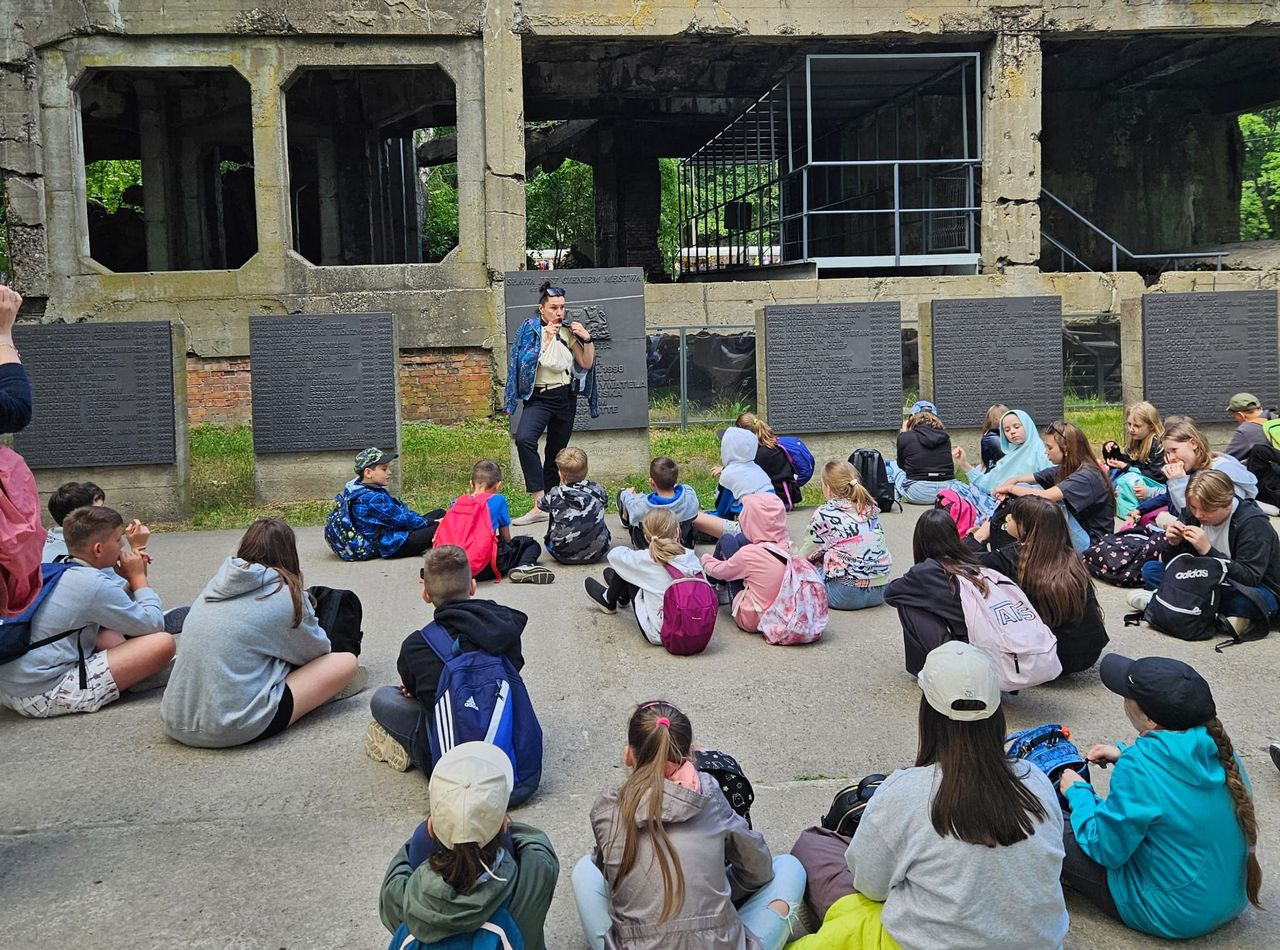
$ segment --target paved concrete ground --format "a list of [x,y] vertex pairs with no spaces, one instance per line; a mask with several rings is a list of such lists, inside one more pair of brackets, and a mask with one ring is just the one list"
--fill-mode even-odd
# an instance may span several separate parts
[[[165,738],[158,716],[159,693],[122,701],[99,714],[36,723],[0,712],[0,948],[85,944],[105,948],[376,948],[388,942],[377,917],[377,892],[387,861],[426,811],[426,785],[419,774],[397,774],[362,754],[368,694],[321,710],[279,738],[244,750],[190,750]],[[627,715],[636,701],[669,697],[690,714],[698,741],[738,756],[756,787],[755,822],[775,850],[784,850],[825,811],[832,793],[849,779],[910,764],[914,756],[917,689],[902,670],[900,632],[891,609],[834,614],[827,636],[813,647],[773,648],[722,619],[710,649],[699,657],[675,658],[643,641],[630,616],[601,615],[582,596],[586,568],[562,569],[553,586],[486,585],[481,593],[529,612],[525,675],[546,734],[545,769],[541,790],[518,815],[546,829],[562,857],[563,875],[549,916],[549,947],[582,948],[568,871],[592,841],[586,816],[598,789],[623,779],[620,757]],[[1262,898],[1273,909],[1280,900],[1280,781],[1264,750],[1280,730],[1275,688],[1280,636],[1216,654],[1209,644],[1183,644],[1145,629],[1122,628],[1123,591],[1101,591],[1114,648],[1130,655],[1166,654],[1192,662],[1211,680],[1224,720],[1253,778],[1263,833],[1260,855],[1269,881]],[[329,553],[317,528],[299,532],[306,581],[356,589],[366,606],[365,655],[374,684],[393,681],[398,643],[429,616],[419,597],[416,561],[344,565]],[[1060,719],[1085,743],[1132,735],[1119,703],[1090,672],[1006,701],[1011,728]],[[189,602],[236,544],[238,532],[163,535],[153,540],[155,586],[169,605]],[[1070,948],[1157,947],[1071,899]],[[1280,918],[1250,909],[1238,921],[1198,944],[1211,947],[1280,946]],[[898,568],[909,565],[914,511],[884,518]],[[801,537],[807,513],[791,516],[792,536]]]

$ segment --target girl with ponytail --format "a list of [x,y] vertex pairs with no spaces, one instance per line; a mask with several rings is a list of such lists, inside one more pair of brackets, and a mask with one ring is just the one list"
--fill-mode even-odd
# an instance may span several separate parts
[[594,855],[582,858],[573,872],[574,893],[584,930],[592,950],[778,950],[789,940],[791,922],[803,897],[806,875],[792,855],[772,856],[762,836],[731,808],[716,780],[694,766],[691,724],[675,705],[661,700],[642,704],[631,714],[623,760],[632,773],[620,788],[601,793],[590,813],[597,846]]
[[1240,915],[1248,901],[1258,907],[1262,873],[1255,853],[1258,836],[1257,821],[1247,777],[1219,718],[1209,685],[1194,669],[1180,661],[1159,656],[1133,660],[1111,653],[1101,662],[1101,679],[1107,688],[1125,698],[1124,709],[1139,736],[1131,745],[1094,745],[1085,757],[1099,768],[1115,767],[1105,800],[1073,770],[1064,771],[1059,785],[1070,807],[1064,842],[1063,882],[1133,929],[1168,939],[1185,939],[1205,935]]
[[892,568],[892,562],[878,517],[879,510],[870,494],[860,482],[853,466],[846,461],[828,461],[823,468],[821,480],[825,502],[815,511],[799,553],[819,565],[825,579],[829,606],[833,609],[856,610],[882,604]]
[[652,644],[661,645],[662,613],[665,594],[674,579],[667,569],[667,564],[686,576],[701,576],[702,567],[695,553],[680,542],[681,527],[675,513],[668,507],[652,510],[642,521],[641,525],[648,547],[638,550],[622,547],[611,547],[607,557],[609,565],[603,572],[603,583],[595,578],[586,578],[584,583],[588,598],[606,613],[612,614],[620,607],[631,605],[642,633]]

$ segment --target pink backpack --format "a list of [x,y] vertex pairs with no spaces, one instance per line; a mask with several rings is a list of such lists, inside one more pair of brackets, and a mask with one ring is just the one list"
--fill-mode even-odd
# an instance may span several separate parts
[[46,533],[41,525],[40,500],[34,476],[22,456],[5,446],[0,446],[0,615],[13,615],[22,612],[34,601],[41,588],[42,578],[40,567]]
[[956,525],[958,535],[963,538],[979,523],[979,514],[975,506],[952,489],[944,489],[937,493],[935,506],[946,510]]
[[663,595],[661,642],[665,649],[673,655],[693,655],[703,651],[711,640],[719,609],[718,597],[715,590],[701,573],[691,576],[666,563],[665,568],[673,579]]
[[981,571],[988,583],[988,593],[984,596],[974,584],[963,578],[957,578],[969,642],[987,654],[995,665],[1003,691],[1016,691],[1052,680],[1061,675],[1062,667],[1057,654],[1057,640],[1050,628],[1043,622],[1023,591],[1011,579],[994,570],[982,567]]
[[804,558],[792,556],[768,544],[761,545],[786,565],[782,582],[775,601],[760,615],[758,630],[771,645],[798,645],[819,641],[828,621],[828,602],[823,578],[814,565]]

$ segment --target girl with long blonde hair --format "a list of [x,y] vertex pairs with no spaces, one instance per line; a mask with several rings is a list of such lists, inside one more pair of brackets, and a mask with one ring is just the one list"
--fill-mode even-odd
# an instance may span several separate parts
[[1162,440],[1164,429],[1158,410],[1151,402],[1141,401],[1126,409],[1126,444],[1123,449],[1114,441],[1105,442],[1102,447],[1103,461],[1109,471],[1116,488],[1118,517],[1125,518],[1145,500],[1166,494],[1166,477],[1163,472],[1165,458]]
[[775,432],[767,423],[752,412],[742,412],[735,421],[735,426],[753,432],[757,437],[759,445],[754,461],[768,476],[777,495],[783,500],[787,510],[791,510],[800,500],[800,490],[796,483],[796,473],[790,457],[781,445]]
[[1169,511],[1176,515],[1185,511],[1188,479],[1193,472],[1205,469],[1220,471],[1234,483],[1236,496],[1242,499],[1256,499],[1258,489],[1256,477],[1241,463],[1232,456],[1213,452],[1206,437],[1191,418],[1186,416],[1172,416],[1165,420],[1165,429],[1162,440],[1166,460],[1162,471],[1167,480]]
[[[772,856],[762,836],[731,808],[714,776],[698,771],[694,763],[692,727],[686,715],[670,702],[659,700],[640,704],[630,717],[622,760],[631,773],[621,787],[601,792],[590,813],[597,848],[594,856],[584,857],[573,871],[574,893],[587,941],[596,950],[780,950],[790,938],[790,924],[804,895],[805,873],[792,855]],[[730,894],[751,894],[736,910]]]
[[883,604],[885,588],[889,581],[892,563],[874,499],[861,483],[853,466],[845,460],[826,462],[821,475],[824,502],[814,513],[799,553],[820,566],[825,579],[829,605],[832,609],[854,610]]

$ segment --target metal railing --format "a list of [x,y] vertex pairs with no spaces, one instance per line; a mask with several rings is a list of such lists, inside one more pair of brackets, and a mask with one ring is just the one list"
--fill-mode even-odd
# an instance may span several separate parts
[[[732,424],[737,418],[714,413],[715,409],[736,409],[740,411],[754,411],[756,390],[755,324],[733,325],[695,325],[659,328],[648,331],[648,369],[650,400],[650,425],[687,427],[691,425]],[[673,372],[678,378],[679,418],[654,418],[654,404],[662,390],[670,391]],[[697,371],[696,393],[691,396],[691,368]],[[671,352],[671,343],[676,345],[676,353]]]
[[[1042,195],[1048,198],[1083,224],[1111,247],[1111,272],[1119,271],[1119,258],[1121,254],[1134,261],[1150,260],[1161,261],[1168,260],[1173,262],[1173,269],[1178,271],[1178,260],[1214,259],[1218,271],[1223,270],[1223,261],[1229,252],[1220,250],[1216,251],[1145,254],[1136,254],[1125,247],[1117,240],[1108,234],[1061,199],[1046,189],[1042,189]],[[1079,258],[1058,241],[1045,235],[1042,230],[1042,235],[1053,245],[1090,270]]]

